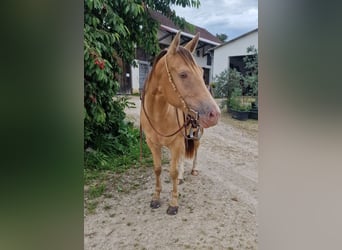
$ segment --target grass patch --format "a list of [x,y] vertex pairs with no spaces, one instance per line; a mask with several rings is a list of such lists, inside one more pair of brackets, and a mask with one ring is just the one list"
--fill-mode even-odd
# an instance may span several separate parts
[[94,213],[98,204],[98,201],[89,201],[91,202],[87,203],[87,207],[86,207],[89,213],[92,214]]
[[[103,197],[106,198],[111,198],[113,194],[111,188],[118,192],[125,192],[127,188],[120,178],[121,175],[131,168],[139,168],[153,165],[152,155],[144,139],[142,142],[142,158],[140,163],[140,144],[139,140],[136,140],[137,143],[132,143],[130,147],[127,147],[125,153],[121,154],[113,153],[106,154],[98,151],[86,151],[85,154],[84,182],[85,188],[84,196],[85,200],[85,208],[90,213],[94,212],[98,204],[97,198]],[[129,184],[134,186],[134,184]]]
[[152,158],[151,153],[145,141],[143,139],[142,144],[142,158],[140,163],[140,142],[134,143],[130,147],[126,148],[125,152],[121,154],[113,153],[104,153],[99,151],[95,151],[85,152],[85,184],[88,180],[101,178],[102,172],[107,170],[112,171],[116,173],[122,173],[131,167],[135,167],[151,165],[153,162]]
[[104,192],[106,187],[105,184],[101,184],[90,188],[89,191],[89,199],[93,199],[101,196]]

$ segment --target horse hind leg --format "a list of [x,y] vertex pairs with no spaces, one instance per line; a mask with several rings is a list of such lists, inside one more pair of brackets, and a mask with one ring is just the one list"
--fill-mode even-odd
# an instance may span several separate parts
[[[194,153],[193,164],[191,172],[192,175],[196,176],[199,174],[197,168],[197,155],[199,144],[199,140],[195,140],[194,143]],[[178,177],[178,183],[179,185],[184,183],[184,163],[184,157],[182,157],[179,162]]]
[[155,209],[160,207],[161,205],[160,199],[160,195],[162,188],[160,178],[162,168],[161,167],[161,147],[153,143],[149,140],[147,140],[147,143],[152,153],[153,160],[154,164],[154,171],[156,179],[156,183],[154,195],[153,194],[152,200],[150,204],[151,208]]
[[201,141],[197,140],[195,142],[195,149],[193,162],[193,166],[191,172],[192,175],[197,176],[198,176],[199,173],[197,167],[197,155],[200,142]]

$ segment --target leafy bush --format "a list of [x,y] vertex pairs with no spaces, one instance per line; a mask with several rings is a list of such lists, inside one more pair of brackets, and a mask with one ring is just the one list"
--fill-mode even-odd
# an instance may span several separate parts
[[242,77],[240,72],[239,72],[235,69],[225,69],[225,70],[220,73],[220,74],[216,76],[214,81],[215,83],[214,93],[215,97],[225,97],[229,98],[231,95],[234,89],[235,88],[239,87],[241,84]]
[[[91,170],[105,170],[122,171],[134,165],[140,165],[140,138],[139,131],[132,126],[127,126],[127,131],[123,132],[124,136],[113,138],[106,138],[101,141],[105,144],[109,143],[112,145],[101,145],[105,147],[95,150],[88,148],[85,152],[85,168]],[[141,164],[151,164],[152,161],[149,149],[144,139],[142,139],[142,150],[143,156]],[[103,149],[113,148],[114,150],[112,152],[105,150],[104,152]],[[127,141],[119,141],[122,139]]]
[[252,54],[245,57],[244,56],[245,69],[246,67],[247,71],[243,79],[246,85],[250,87],[250,94],[257,97],[258,95],[258,53],[257,49],[253,46],[249,46],[247,49],[247,53],[251,53]]
[[250,91],[250,95],[254,96],[258,96],[258,54],[257,49],[253,46],[249,46],[246,50],[248,55],[243,58],[244,63],[247,70],[245,75],[243,75],[235,69],[226,69],[219,74],[215,76],[214,81],[215,85],[214,92],[215,97],[226,97],[229,99],[234,89],[239,87],[248,88]]
[[229,108],[236,111],[248,111],[251,109],[251,105],[250,103],[245,101],[244,97],[242,95],[242,87],[235,87],[233,91],[231,97],[227,100],[229,100]]

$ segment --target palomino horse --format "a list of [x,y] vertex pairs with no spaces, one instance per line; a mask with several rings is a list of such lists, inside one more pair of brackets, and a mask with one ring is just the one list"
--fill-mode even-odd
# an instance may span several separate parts
[[162,189],[160,177],[161,173],[161,149],[164,145],[171,151],[170,174],[173,184],[171,201],[167,210],[167,214],[174,215],[178,213],[178,164],[182,157],[193,157],[195,146],[195,139],[199,139],[201,128],[207,128],[216,125],[220,116],[220,109],[206,87],[203,78],[203,71],[196,63],[191,53],[196,49],[199,38],[199,33],[184,47],[180,47],[180,32],[178,32],[167,51],[165,50],[160,53],[155,60],[151,71],[145,83],[144,89],[141,97],[142,105],[140,116],[141,126],[145,134],[147,143],[152,153],[153,158],[156,181],[155,191],[150,204],[151,208],[158,208],[161,206],[160,197],[160,193]]

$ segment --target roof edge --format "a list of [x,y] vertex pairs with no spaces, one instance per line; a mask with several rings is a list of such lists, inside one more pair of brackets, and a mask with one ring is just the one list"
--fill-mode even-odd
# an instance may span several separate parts
[[[213,41],[203,38],[200,37],[199,40],[200,41],[208,43],[214,45],[222,45],[219,43],[217,43]],[[176,33],[180,30],[175,29],[165,25],[161,24],[160,23],[160,27],[161,27],[175,33]],[[181,35],[191,38],[195,37],[195,35],[182,31],[181,30]]]
[[213,48],[211,48],[207,51],[211,51],[221,47],[225,45],[235,41],[250,34],[255,32],[258,31],[258,28],[256,28],[243,34],[233,39],[229,40],[228,41]]

